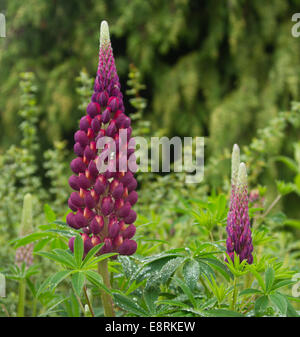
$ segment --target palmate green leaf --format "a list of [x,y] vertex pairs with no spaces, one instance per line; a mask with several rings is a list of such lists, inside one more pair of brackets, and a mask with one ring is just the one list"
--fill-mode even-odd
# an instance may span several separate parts
[[55,213],[52,209],[48,204],[45,204],[44,207],[44,212],[46,219],[49,223],[53,223],[56,219],[56,217]]
[[34,283],[28,278],[26,279],[26,283],[28,287],[34,298],[36,297],[37,292],[37,288],[36,288]]
[[227,266],[231,273],[237,277],[247,274],[250,271],[248,270],[250,269],[246,268],[247,262],[248,261],[244,260],[241,262],[239,260],[239,256],[234,251],[234,263],[231,259],[229,255],[225,252],[225,256],[226,256],[228,262],[225,262],[226,266]]
[[83,267],[86,263],[90,262],[90,261],[99,250],[104,244],[105,243],[100,243],[102,244],[99,244],[92,248],[87,254],[81,264],[81,267]]
[[73,256],[67,256],[71,254],[65,255],[68,253],[64,254],[61,253],[61,254],[46,252],[36,252],[35,255],[37,255],[48,258],[49,259],[59,263],[70,268],[76,268],[76,265],[74,259],[71,257]]
[[249,268],[250,269],[252,274],[255,276],[259,284],[263,291],[264,293],[266,290],[265,284],[262,277],[261,276],[256,270],[254,266],[250,265]]
[[240,296],[246,296],[258,294],[263,294],[262,291],[258,290],[260,289],[249,288],[247,289],[246,289],[240,292],[239,295]]
[[166,249],[165,254],[178,254],[185,253],[188,248],[174,248],[172,249],[167,250]]
[[259,314],[264,312],[266,309],[269,303],[269,299],[267,295],[266,295],[259,297],[255,302],[254,310],[256,315],[260,315]]
[[145,317],[149,316],[148,312],[147,312],[137,303],[131,299],[131,298],[120,293],[114,292],[113,295],[115,304],[121,308],[122,309],[137,316],[140,316]]
[[52,238],[57,236],[53,233],[46,231],[44,232],[36,232],[28,235],[24,237],[12,240],[8,243],[14,245],[14,248],[16,248],[27,245],[27,244],[35,241],[40,239],[52,237]]
[[298,303],[300,303],[300,297],[286,296],[286,298],[290,301],[294,301]]
[[18,280],[24,279],[24,277],[19,275],[13,274],[6,274],[5,276],[7,279]]
[[228,281],[231,279],[233,279],[233,275],[229,269],[228,270],[227,266],[215,258],[202,258],[202,260],[206,262],[210,265],[221,274],[222,274],[227,281]]
[[294,308],[292,304],[289,302],[287,302],[287,307],[286,316],[289,317],[300,317],[300,316]]
[[76,263],[76,264],[79,268],[81,266],[84,250],[84,245],[82,237],[79,235],[77,235],[74,241],[74,256]]
[[[223,253],[227,252],[226,251],[226,249],[224,246],[217,242],[201,242],[201,243],[196,240],[195,242],[197,247],[194,253],[194,256],[201,257],[214,257],[214,254]],[[217,249],[215,251],[211,250],[213,249]]]
[[275,272],[273,268],[269,267],[268,267],[265,273],[265,284],[267,294],[272,288],[273,284],[275,280]]
[[164,284],[166,283],[175,272],[181,265],[184,261],[185,259],[181,257],[177,257],[168,261],[162,268],[159,273],[161,282]]
[[299,228],[300,230],[300,220],[296,219],[287,219],[284,221],[284,225],[293,226],[291,227]]
[[190,308],[187,304],[179,301],[173,300],[159,300],[161,301],[157,301],[156,304],[159,305],[176,306],[174,307],[188,308],[186,309]]
[[298,166],[296,162],[297,161],[295,161],[288,157],[284,156],[277,156],[273,159],[279,161],[280,161],[285,164],[292,170],[296,173],[298,173]]
[[52,275],[51,275],[48,277],[46,279],[39,287],[39,288],[35,290],[35,297],[38,298],[39,298],[42,293],[46,290],[49,291],[53,291],[59,284],[60,283],[72,274],[75,271],[69,270],[62,270]]
[[189,299],[195,309],[197,306],[197,304],[194,296],[192,292],[189,287],[185,284],[186,283],[179,278],[177,277],[174,277],[174,280],[177,284],[179,286]]
[[241,313],[225,309],[213,309],[205,311],[205,314],[209,316],[216,317],[243,317],[245,316]]
[[67,300],[69,299],[67,298],[62,298],[64,299],[59,299],[55,301],[55,302],[52,306],[48,308],[46,312],[41,313],[41,314],[37,316],[40,317],[44,317],[50,315],[54,315],[52,314],[59,311],[57,310],[54,311],[54,310],[57,306],[61,304]]
[[36,264],[34,264],[28,267],[28,268],[24,270],[25,277],[28,278],[33,275],[38,274],[40,271],[40,265]]
[[141,262],[143,262],[144,265],[147,265],[154,262],[158,261],[162,259],[168,259],[175,258],[181,256],[185,256],[178,252],[172,253],[163,252],[165,253],[162,253],[148,257],[144,258]]
[[199,278],[200,273],[200,269],[198,261],[191,259],[189,259],[184,265],[183,270],[183,274],[185,281],[191,290],[193,290],[197,287],[197,283]]
[[42,282],[36,292],[36,298],[40,298],[39,297],[47,288],[49,284],[50,278],[51,280],[52,275],[48,276],[44,281],[45,282]]
[[63,240],[59,237],[51,239],[50,244],[50,250],[61,249],[65,250],[66,248],[67,250],[67,246],[65,240]]
[[218,222],[222,222],[225,218],[226,220],[227,209],[226,204],[227,206],[227,201],[225,196],[224,194],[220,194],[217,199],[216,202],[215,213],[216,211],[215,217]]
[[278,289],[284,287],[291,285],[292,285],[296,282],[295,281],[286,279],[286,280],[277,281],[275,280],[274,284],[273,282],[272,291],[273,291]]
[[52,276],[50,278],[48,281],[48,284],[44,285],[45,288],[49,288],[50,292],[51,291],[57,287],[59,283],[60,283],[65,279],[72,274],[72,271],[68,270],[63,270],[56,273]]
[[156,307],[155,302],[157,299],[160,293],[160,288],[158,287],[146,287],[144,290],[144,299],[148,309],[151,315],[155,315],[156,313]]
[[50,232],[58,234],[57,237],[60,238],[70,237],[73,236],[77,234],[77,232],[76,232],[70,228],[69,230],[55,229],[49,229],[48,232]]
[[269,295],[271,301],[279,310],[283,315],[285,315],[287,310],[287,300],[285,296],[278,292],[274,293]]
[[104,285],[102,277],[96,272],[92,270],[86,270],[88,271],[84,271],[85,277],[86,275],[87,280],[97,287],[102,289],[109,294],[111,294],[111,290],[109,289]]
[[66,222],[57,220],[52,222],[54,223],[53,224],[61,225],[69,228],[68,224]]
[[144,280],[138,283],[137,282],[135,279],[130,285],[127,290],[126,289],[125,295],[128,295],[135,291],[137,289],[145,285],[146,284],[146,280]]
[[283,195],[282,196],[292,193],[295,189],[295,185],[291,183],[287,183],[284,181],[282,181],[276,180],[276,184],[279,194]]
[[118,255],[118,253],[106,253],[92,259],[84,265],[84,269],[89,269],[94,268],[95,264],[96,266],[98,262],[99,262],[109,258],[110,257]]
[[85,276],[83,272],[77,272],[72,275],[72,285],[75,292],[78,296],[80,296],[83,286],[84,286]]
[[214,272],[210,265],[202,261],[204,260],[201,259],[197,259],[199,265],[200,275],[200,276],[205,275],[210,281],[212,277],[214,278],[216,277]]
[[180,266],[183,263],[184,259],[183,257],[174,257],[173,255],[171,259],[169,255],[168,257],[154,261],[150,264],[145,266],[148,267],[152,268],[148,270],[148,274],[151,276],[147,278],[147,283],[146,287],[150,288],[153,287],[158,287],[160,283],[167,283],[171,277]]
[[71,291],[68,296],[68,301],[65,302],[64,305],[68,317],[80,317],[80,306],[76,297]]
[[139,270],[139,267],[135,262],[130,256],[125,256],[119,255],[118,258],[118,263],[119,261],[123,269],[123,271],[126,277],[127,278],[131,280],[135,280],[135,277]]
[[51,239],[52,238],[48,238],[41,240],[36,243],[35,243],[34,247],[33,252],[37,252],[41,250]]
[[216,305],[217,301],[218,300],[214,297],[211,298],[207,300],[203,303],[200,306],[200,310],[203,310],[208,308],[212,308]]

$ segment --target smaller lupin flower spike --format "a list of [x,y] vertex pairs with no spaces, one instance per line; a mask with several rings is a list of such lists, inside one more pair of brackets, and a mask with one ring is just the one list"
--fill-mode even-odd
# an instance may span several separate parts
[[240,163],[240,150],[238,145],[236,144],[234,144],[232,154],[232,158],[231,177],[231,182],[232,186],[236,186],[237,184],[238,175]]
[[231,200],[230,209],[228,213],[226,230],[228,235],[226,242],[227,249],[227,253],[234,262],[234,252],[238,255],[241,263],[244,259],[251,265],[253,261],[252,253],[253,249],[249,216],[248,209],[248,200],[247,177],[246,165],[244,163],[240,163],[238,171],[236,186],[231,186],[236,190],[231,195]]
[[[23,236],[31,233],[32,231],[32,197],[29,193],[24,196],[22,214],[22,218],[20,232],[20,236]],[[16,264],[20,267],[24,261],[25,264],[27,268],[28,267],[33,264],[33,250],[34,244],[30,243],[26,245],[18,248],[16,252]]]
[[[110,40],[108,24],[103,20],[100,29],[100,41],[99,60],[96,78],[94,84],[94,92],[87,107],[87,114],[81,118],[78,131],[74,134],[74,151],[77,158],[73,159],[70,165],[74,174],[69,179],[69,184],[73,190],[68,201],[69,208],[73,211],[68,214],[66,220],[70,227],[82,231],[81,235],[84,242],[85,253],[100,243],[105,244],[97,254],[114,252],[124,255],[134,254],[137,248],[136,242],[131,239],[135,233],[134,223],[137,215],[132,207],[137,201],[138,197],[136,192],[137,182],[133,175],[133,170],[129,164],[132,158],[129,146],[131,138],[131,120],[125,113],[124,105]],[[107,168],[102,172],[98,166],[108,153],[108,148],[104,148],[99,154],[96,143],[105,136],[112,138],[117,149],[109,158]],[[122,144],[122,152],[118,145],[120,141],[119,130],[126,133],[125,140]],[[69,248],[73,252],[74,238],[69,240]],[[114,167],[113,162],[114,157],[116,162]],[[125,167],[120,168],[122,163]]]

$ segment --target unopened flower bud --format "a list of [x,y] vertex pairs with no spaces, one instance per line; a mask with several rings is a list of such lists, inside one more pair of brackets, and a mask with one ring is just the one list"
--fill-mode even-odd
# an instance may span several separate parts
[[87,114],[92,118],[94,118],[98,113],[99,115],[101,108],[100,110],[100,105],[98,103],[92,102],[87,106]]
[[123,243],[122,243],[120,247],[118,247],[118,252],[122,255],[130,255],[134,254],[137,248],[137,244],[136,243],[134,240],[131,240],[125,239]]
[[114,207],[114,202],[110,196],[106,197],[105,196],[102,200],[101,206],[101,210],[104,216],[105,214],[105,216],[109,215],[112,211]]
[[130,224],[125,230],[122,234],[122,235],[124,239],[130,239],[135,235],[136,231],[136,227],[132,224]]

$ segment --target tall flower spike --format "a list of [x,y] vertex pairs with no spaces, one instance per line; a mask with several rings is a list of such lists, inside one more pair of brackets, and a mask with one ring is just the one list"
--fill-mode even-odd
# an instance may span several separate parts
[[[134,222],[136,218],[136,214],[132,207],[138,199],[135,190],[137,186],[130,164],[132,160],[131,153],[128,149],[131,134],[130,119],[124,112],[123,96],[120,90],[120,86],[111,45],[107,21],[102,21],[100,29],[100,41],[99,60],[96,78],[94,84],[94,92],[87,107],[87,114],[81,118],[78,131],[74,134],[74,151],[77,156],[71,163],[71,168],[74,174],[69,178],[69,184],[73,190],[68,201],[68,205],[72,211],[67,215],[67,222],[70,227],[81,231],[84,247],[86,253],[94,246],[100,243],[105,243],[98,254],[116,252],[122,255],[130,255],[136,252],[137,244],[132,238],[135,232]],[[98,143],[104,136],[111,137],[117,150],[107,155],[109,147],[104,148],[99,154],[97,150]],[[74,237],[69,240],[69,247],[73,252]],[[125,140],[122,143],[120,134],[126,132]],[[106,164],[105,170],[100,172],[99,168],[103,168]],[[115,166],[110,160],[115,159]],[[122,160],[122,170],[120,168]]]
[[[22,214],[22,218],[20,232],[20,236],[29,235],[32,231],[32,197],[29,193],[24,196]],[[18,248],[16,252],[16,259],[15,257],[16,264],[20,267],[24,261],[25,264],[27,268],[28,267],[33,264],[33,252],[34,244],[30,243],[26,245]]]
[[[227,249],[227,253],[234,262],[234,252],[239,256],[240,262],[246,259],[249,264],[252,264],[253,260],[252,254],[253,250],[249,215],[248,210],[248,200],[247,177],[246,165],[244,163],[240,163],[237,176],[236,185],[232,185],[232,189],[230,209],[228,213],[226,230],[228,235],[226,243]],[[231,160],[236,161],[237,156]]]

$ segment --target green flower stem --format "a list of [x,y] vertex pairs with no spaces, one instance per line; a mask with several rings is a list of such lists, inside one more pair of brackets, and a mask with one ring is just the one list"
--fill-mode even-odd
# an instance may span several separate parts
[[233,310],[234,312],[235,308],[237,299],[237,278],[235,275],[234,279],[233,288],[233,294],[231,306],[231,310]]
[[204,289],[207,296],[210,297],[210,292],[205,283],[202,277],[199,277],[199,279]]
[[[104,315],[107,317],[114,317],[115,315],[113,307],[113,304],[111,296],[103,290],[101,290],[101,294],[102,302],[104,309]],[[111,288],[110,281],[110,279],[108,269],[107,259],[104,260],[99,262],[98,265],[98,271],[101,276],[102,276],[105,286],[109,289]]]
[[81,310],[83,313],[86,318],[87,316],[87,315],[83,305],[81,301],[79,296],[74,292],[76,298],[80,306]]
[[248,273],[245,278],[245,289],[250,288],[252,283],[253,278],[252,275],[253,274]]
[[19,300],[17,310],[17,316],[20,317],[24,317],[25,300],[26,296],[26,281],[25,279],[21,279],[19,282]]
[[94,313],[90,300],[87,293],[87,289],[85,285],[84,288],[83,288],[86,299],[89,309],[90,312],[93,318],[95,316]]
[[35,317],[36,316],[37,308],[37,298],[34,298],[33,302],[32,313],[32,317]]
[[260,218],[258,218],[259,221],[259,225],[263,220],[270,212],[276,205],[281,199],[282,195],[280,194],[278,194],[276,198],[273,201],[265,212],[265,213],[260,216]]

